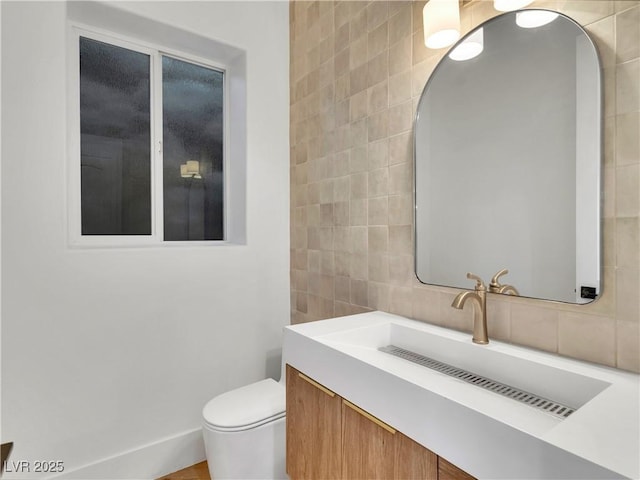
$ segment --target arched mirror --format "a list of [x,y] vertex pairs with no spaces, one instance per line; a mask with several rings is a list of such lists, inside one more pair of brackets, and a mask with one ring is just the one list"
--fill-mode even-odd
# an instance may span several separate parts
[[470,289],[473,285],[465,275],[470,271],[489,281],[499,270],[508,269],[510,274],[499,280],[515,287],[521,296],[575,303],[588,303],[600,294],[600,174],[601,152],[601,69],[595,46],[582,28],[570,18],[544,9],[505,13],[482,24],[459,41],[440,62],[427,82],[418,106],[415,124],[415,243],[416,275],[424,283]]

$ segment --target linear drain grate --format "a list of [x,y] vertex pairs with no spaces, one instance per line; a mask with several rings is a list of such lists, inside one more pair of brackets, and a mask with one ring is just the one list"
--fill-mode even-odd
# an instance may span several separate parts
[[378,348],[381,351],[429,368],[439,372],[493,392],[518,401],[559,418],[566,418],[575,411],[575,409],[559,403],[496,381],[438,361],[430,358],[393,345]]

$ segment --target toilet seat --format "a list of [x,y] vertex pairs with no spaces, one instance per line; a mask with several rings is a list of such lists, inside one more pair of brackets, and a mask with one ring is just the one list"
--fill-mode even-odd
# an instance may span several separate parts
[[286,400],[285,389],[283,385],[269,378],[219,395],[207,403],[202,411],[206,427],[216,431],[229,432],[234,432],[252,429],[284,417],[286,413]]

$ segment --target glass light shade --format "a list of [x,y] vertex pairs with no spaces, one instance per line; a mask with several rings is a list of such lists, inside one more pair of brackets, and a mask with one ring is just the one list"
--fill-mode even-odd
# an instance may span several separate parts
[[484,42],[483,41],[483,28],[480,28],[469,36],[461,43],[454,48],[449,55],[452,60],[461,61],[472,59],[478,55],[483,51]]
[[190,160],[183,164],[180,165],[180,172],[182,177],[189,178],[189,177],[194,178],[202,178],[199,171],[199,161],[194,160]]
[[494,8],[499,11],[510,11],[517,10],[531,4],[534,0],[494,0]]
[[555,12],[544,10],[528,10],[526,11],[516,13],[516,24],[523,28],[536,28],[552,22],[560,15]]
[[458,0],[430,0],[425,5],[423,9],[423,20],[425,45],[429,48],[435,49],[447,47],[456,42],[460,36],[460,20]]

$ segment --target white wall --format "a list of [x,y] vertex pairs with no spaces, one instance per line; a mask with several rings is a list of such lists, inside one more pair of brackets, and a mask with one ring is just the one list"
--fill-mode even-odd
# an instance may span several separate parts
[[[288,2],[137,2],[116,4],[120,8],[236,46],[247,51],[247,246],[235,246],[70,250],[66,234],[66,69],[66,7],[64,3],[2,2],[2,441],[15,441],[12,460],[62,460],[67,471],[199,428],[201,407],[217,393],[278,373],[282,328],[289,321],[289,295]],[[176,469],[181,452],[174,457],[128,472],[128,478],[152,478]]]

